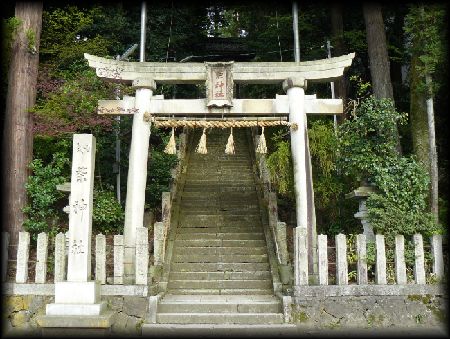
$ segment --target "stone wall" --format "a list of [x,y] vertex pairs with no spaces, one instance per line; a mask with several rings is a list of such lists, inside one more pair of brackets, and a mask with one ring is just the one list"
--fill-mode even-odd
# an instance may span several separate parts
[[362,329],[395,327],[400,328],[424,328],[446,326],[448,317],[447,312],[447,298],[429,295],[409,295],[405,296],[347,296],[303,299],[295,297],[295,304],[291,304],[291,322],[306,328],[327,329]]
[[[45,310],[46,304],[54,302],[54,296],[30,295],[9,295],[3,297],[2,328],[0,333],[8,335],[40,334],[40,328],[37,327],[36,317],[40,315],[45,315]],[[111,328],[111,334],[140,335],[142,325],[145,321],[148,314],[148,297],[140,296],[103,296],[102,299],[107,301],[109,309],[116,312],[113,319],[113,324]]]
[[[294,298],[295,304],[291,304],[291,322],[302,328],[320,330],[356,329],[409,328],[434,328],[445,327],[448,318],[446,306],[448,301],[446,297],[427,295],[409,295],[407,296],[348,296],[304,299],[300,298]],[[36,316],[45,314],[45,304],[53,302],[53,296],[25,295],[3,296],[2,334],[10,335],[19,334],[40,334],[40,330],[37,326]],[[148,310],[148,297],[140,296],[105,296],[102,298],[108,302],[108,308],[116,312],[111,329],[111,334],[120,335],[140,335],[143,323],[147,322]]]

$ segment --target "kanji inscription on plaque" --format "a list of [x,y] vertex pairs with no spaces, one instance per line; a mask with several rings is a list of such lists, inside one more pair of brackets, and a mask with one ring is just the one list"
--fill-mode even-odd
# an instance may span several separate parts
[[215,106],[217,107],[232,106],[233,92],[232,67],[233,62],[225,62],[221,63],[206,63],[207,75],[207,107]]

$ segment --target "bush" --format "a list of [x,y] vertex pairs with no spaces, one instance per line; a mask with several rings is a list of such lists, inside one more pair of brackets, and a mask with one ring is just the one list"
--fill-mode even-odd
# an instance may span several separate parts
[[67,176],[63,173],[67,173],[67,166],[69,163],[69,159],[65,157],[64,153],[57,153],[53,154],[53,159],[48,165],[44,165],[41,159],[34,159],[29,166],[32,172],[27,181],[25,186],[28,194],[28,204],[24,207],[23,211],[27,214],[27,218],[24,222],[24,229],[30,233],[33,239],[37,239],[37,233],[44,232],[55,234],[58,232],[57,223],[62,213],[61,209],[57,209],[57,202],[65,196],[64,193],[57,190],[56,185],[61,184],[67,181]]
[[290,143],[288,140],[283,140],[282,130],[273,136],[271,141],[274,144],[275,150],[268,155],[267,160],[267,167],[270,173],[271,181],[277,188],[278,193],[287,198],[295,201],[293,168]]
[[426,202],[430,180],[427,172],[415,158],[402,156],[396,151],[396,121],[403,122],[404,116],[396,111],[393,102],[388,99],[377,99],[371,96],[362,101],[356,108],[354,117],[350,120],[345,121],[338,130],[339,141],[340,167],[346,175],[360,179],[366,179],[376,187],[376,192],[368,197],[367,204],[369,219],[376,233],[384,234],[389,242],[396,234],[411,235],[418,233],[429,235],[443,231],[427,208]]
[[117,200],[113,191],[109,190],[94,191],[93,214],[93,228],[96,233],[111,234],[109,233],[119,234],[123,233],[124,221],[124,212],[122,207]]

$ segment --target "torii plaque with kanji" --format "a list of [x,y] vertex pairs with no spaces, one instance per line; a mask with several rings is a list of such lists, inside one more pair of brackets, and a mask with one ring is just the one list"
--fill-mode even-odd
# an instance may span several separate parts
[[210,63],[206,62],[206,67],[207,75],[206,79],[207,99],[207,107],[213,107],[211,106],[222,107],[226,106],[229,107],[233,106],[232,102],[233,98],[233,87],[232,70],[233,62]]

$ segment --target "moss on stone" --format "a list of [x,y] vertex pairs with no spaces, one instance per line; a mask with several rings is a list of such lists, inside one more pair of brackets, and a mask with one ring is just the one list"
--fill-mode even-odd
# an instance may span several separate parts
[[424,304],[429,304],[432,302],[433,298],[433,296],[429,294],[425,294],[427,295],[408,295],[408,300],[413,301],[418,301],[423,303]]
[[340,325],[339,321],[334,321],[336,322],[330,322],[329,324],[325,324],[324,327],[330,329],[336,329],[342,326]]
[[22,311],[15,312],[11,315],[10,320],[11,318],[11,323],[13,327],[21,327],[26,326],[29,320],[29,317],[26,311],[22,310]]
[[447,316],[445,312],[441,309],[438,307],[434,305],[428,305],[425,307],[431,311],[433,315],[437,320],[438,321],[442,323],[446,323],[447,321]]
[[367,324],[369,327],[374,326],[379,326],[383,324],[384,319],[385,319],[383,314],[379,314],[378,316],[374,314],[369,314],[367,317]]
[[308,321],[309,317],[309,316],[306,312],[300,311],[299,312],[293,311],[292,314],[292,318],[294,323],[303,323]]
[[22,296],[8,296],[7,298],[6,296],[5,304],[7,312],[8,313],[16,312],[22,310],[26,309],[25,308],[24,300]]
[[144,319],[140,319],[136,324],[136,331],[139,332],[140,332],[144,322]]

